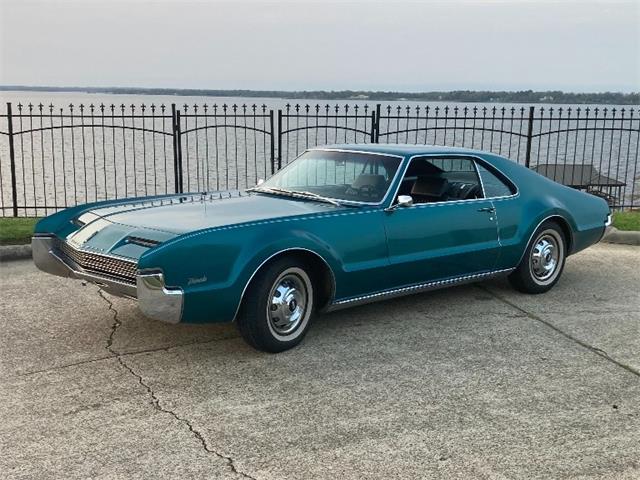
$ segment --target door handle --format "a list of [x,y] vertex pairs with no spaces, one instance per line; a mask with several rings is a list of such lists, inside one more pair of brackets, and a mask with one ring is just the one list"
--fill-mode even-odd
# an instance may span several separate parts
[[491,213],[495,212],[495,207],[484,207],[479,209],[478,208],[478,212],[484,212]]

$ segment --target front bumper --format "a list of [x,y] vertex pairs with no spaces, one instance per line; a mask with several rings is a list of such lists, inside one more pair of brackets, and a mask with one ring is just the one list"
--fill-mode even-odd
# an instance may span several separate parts
[[56,246],[56,237],[47,235],[32,237],[32,252],[34,263],[40,270],[54,275],[84,280],[93,283],[108,293],[137,300],[139,309],[149,318],[170,323],[179,323],[182,317],[184,294],[181,288],[170,288],[166,286],[162,272],[157,271],[149,272],[138,272],[134,283],[110,275],[103,272],[98,272],[85,268],[63,253]]

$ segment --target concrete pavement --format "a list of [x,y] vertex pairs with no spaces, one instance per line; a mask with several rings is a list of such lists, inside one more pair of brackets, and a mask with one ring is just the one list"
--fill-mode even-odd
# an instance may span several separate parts
[[240,339],[233,325],[175,326],[147,320],[137,313],[134,302],[102,294],[95,286],[39,273],[27,260],[0,264],[2,284],[0,355],[0,472],[1,478],[253,478],[257,479],[360,478],[640,478],[640,248],[601,244],[570,258],[560,283],[544,296],[528,296],[512,291],[504,281],[488,282],[388,301],[319,317],[301,347],[274,356],[253,351]]

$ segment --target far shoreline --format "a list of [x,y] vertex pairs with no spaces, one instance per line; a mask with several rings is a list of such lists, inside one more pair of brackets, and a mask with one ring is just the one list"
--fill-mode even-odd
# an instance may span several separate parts
[[46,86],[0,85],[0,92],[80,93],[95,94],[177,96],[232,97],[255,98],[268,98],[298,100],[389,101],[398,102],[407,101],[473,103],[491,103],[500,104],[511,103],[534,104],[573,104],[640,105],[640,92],[625,93],[621,92],[606,92],[580,93],[557,91],[534,91],[530,90],[512,91],[487,91],[465,90],[419,92],[369,91],[342,90],[338,91],[312,90],[307,91],[203,89],[146,88],[138,87],[56,87]]

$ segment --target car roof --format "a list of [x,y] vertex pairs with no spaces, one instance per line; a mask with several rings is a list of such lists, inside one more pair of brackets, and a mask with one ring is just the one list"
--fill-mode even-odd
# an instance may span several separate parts
[[329,149],[355,151],[388,154],[405,156],[409,156],[427,154],[465,154],[482,155],[486,153],[479,150],[465,148],[430,145],[391,144],[336,144],[332,145],[321,146],[309,148],[315,150]]

